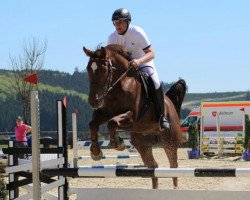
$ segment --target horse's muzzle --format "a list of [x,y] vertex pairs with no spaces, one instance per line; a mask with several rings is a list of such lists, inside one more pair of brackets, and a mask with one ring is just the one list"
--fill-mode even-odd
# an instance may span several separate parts
[[104,102],[103,98],[99,99],[101,98],[98,98],[98,95],[94,95],[96,96],[89,96],[88,100],[90,105],[91,105],[92,108],[96,110],[97,109],[101,108],[103,106]]

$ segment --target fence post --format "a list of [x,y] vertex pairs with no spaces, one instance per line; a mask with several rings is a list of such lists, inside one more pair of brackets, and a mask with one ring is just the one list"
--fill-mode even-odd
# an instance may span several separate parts
[[38,91],[36,90],[33,91],[31,91],[30,99],[31,101],[31,117],[32,137],[32,169],[33,189],[33,199],[41,200],[41,192],[40,173],[40,127],[39,106]]
[[73,134],[72,139],[73,137],[73,167],[76,168],[77,166],[78,159],[77,150],[77,124],[76,117],[76,113],[72,113],[72,129],[73,133],[71,134]]

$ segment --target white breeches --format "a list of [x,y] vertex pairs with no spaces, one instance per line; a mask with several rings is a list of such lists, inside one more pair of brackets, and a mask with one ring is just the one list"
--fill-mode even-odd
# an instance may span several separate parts
[[156,71],[155,67],[148,66],[144,66],[139,68],[140,70],[141,71],[146,72],[152,79],[154,83],[155,89],[158,89],[159,88],[161,83],[160,82],[157,71]]

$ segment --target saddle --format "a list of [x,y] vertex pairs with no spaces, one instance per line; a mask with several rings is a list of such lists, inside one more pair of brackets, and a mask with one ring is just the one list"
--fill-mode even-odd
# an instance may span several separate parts
[[139,75],[142,83],[142,90],[144,90],[145,98],[145,100],[142,106],[139,111],[138,115],[138,119],[140,119],[145,113],[148,108],[153,104],[154,104],[153,97],[155,90],[154,83],[152,79],[149,75],[148,73],[138,70]]
[[154,87],[153,83],[154,84],[151,78],[148,73],[144,72],[139,70],[138,72],[142,83],[146,98],[147,99],[149,99],[151,95],[150,95],[153,91]]

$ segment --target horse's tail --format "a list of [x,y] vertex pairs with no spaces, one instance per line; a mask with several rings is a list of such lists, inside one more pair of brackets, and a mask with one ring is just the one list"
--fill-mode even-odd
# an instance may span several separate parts
[[177,113],[180,118],[180,114],[181,106],[185,96],[187,88],[186,83],[182,78],[172,85],[172,87],[164,94],[171,100],[175,107]]

